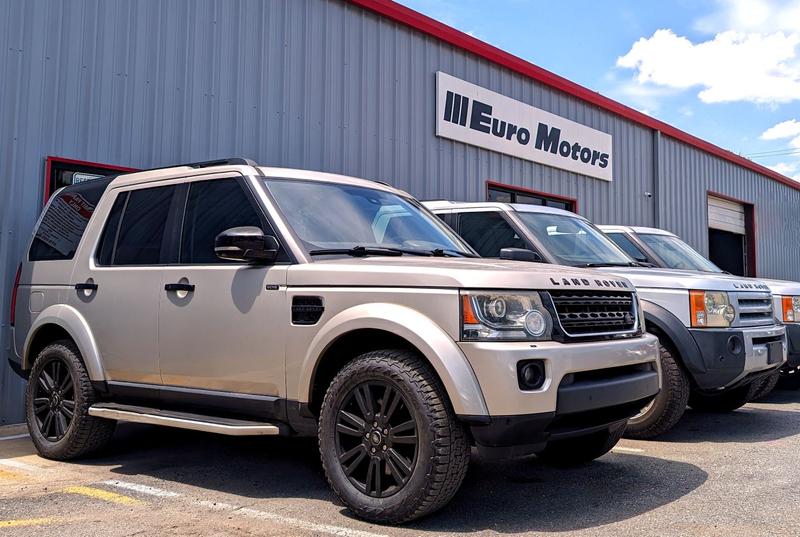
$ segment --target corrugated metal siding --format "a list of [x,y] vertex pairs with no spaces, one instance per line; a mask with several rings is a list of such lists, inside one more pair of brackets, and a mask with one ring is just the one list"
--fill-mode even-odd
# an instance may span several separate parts
[[[68,2],[41,0],[0,0],[0,185],[5,195],[0,202],[0,261],[1,349],[8,349],[8,293],[14,272],[40,207],[44,158],[51,155],[137,167],[148,167],[237,155],[252,157],[265,164],[323,170],[388,181],[421,198],[484,199],[486,179],[577,198],[581,213],[600,223],[653,225],[657,201],[665,212],[691,210],[704,216],[704,194],[695,197],[647,198],[645,192],[654,192],[652,134],[649,130],[515,74],[465,52],[339,0],[75,0]],[[614,182],[608,183],[435,137],[435,72],[439,70],[614,135]],[[21,420],[22,385],[2,362],[0,369],[0,422]],[[696,218],[687,226],[677,218],[667,218],[673,228],[686,227],[692,244],[704,246]],[[755,188],[777,190],[777,184],[749,174]],[[687,182],[664,173],[669,188],[687,188]],[[766,262],[772,251],[760,255],[761,267],[779,267],[780,261]],[[760,211],[759,226],[769,226],[776,217]]]
[[659,161],[661,178],[659,207],[663,227],[679,235],[702,253],[708,254],[707,193],[712,192],[754,204],[755,212],[757,275],[763,277],[800,281],[800,246],[797,241],[800,231],[800,220],[797,216],[800,205],[800,191],[767,179],[756,173],[710,155],[669,137],[662,136],[659,151]]

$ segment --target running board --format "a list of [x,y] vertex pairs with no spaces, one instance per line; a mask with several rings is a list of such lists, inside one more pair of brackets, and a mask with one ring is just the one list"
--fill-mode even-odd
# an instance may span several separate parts
[[281,427],[270,423],[225,418],[157,409],[153,408],[113,403],[98,403],[91,406],[88,411],[89,415],[101,418],[179,428],[235,436],[277,435],[281,434]]

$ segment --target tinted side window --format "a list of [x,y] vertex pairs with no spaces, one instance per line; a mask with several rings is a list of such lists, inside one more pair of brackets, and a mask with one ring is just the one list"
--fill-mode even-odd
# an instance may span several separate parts
[[153,188],[130,191],[118,232],[116,244],[111,264],[116,265],[133,265],[156,264],[160,262],[162,245],[165,232],[166,223],[173,194],[175,187],[171,186]]
[[627,254],[635,260],[644,262],[648,261],[647,255],[643,252],[623,233],[607,233],[608,237]]
[[519,237],[511,226],[499,212],[477,212],[473,213],[463,213],[459,215],[459,234],[483,257],[499,257],[501,248],[527,248],[525,241]]
[[114,250],[114,246],[116,242],[123,210],[128,196],[128,192],[123,192],[117,196],[105,224],[100,240],[96,256],[96,262],[100,265],[111,265]]
[[235,179],[223,179],[194,182],[190,185],[184,220],[180,256],[180,263],[224,263],[229,262],[219,259],[214,252],[214,244],[216,236],[223,231],[232,227],[247,226],[259,226],[267,234],[272,234],[271,230],[265,229],[256,210],[249,200],[242,188]]
[[72,259],[97,204],[111,180],[101,179],[94,181],[90,181],[64,189],[55,197],[51,201],[38,227],[30,248],[29,261],[62,260]]

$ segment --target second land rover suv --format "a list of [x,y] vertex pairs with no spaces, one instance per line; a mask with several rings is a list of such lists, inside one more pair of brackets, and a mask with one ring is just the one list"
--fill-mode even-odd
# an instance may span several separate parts
[[[501,256],[505,250],[506,257],[592,268],[627,278],[634,283],[642,300],[647,331],[659,336],[664,387],[656,399],[630,420],[626,434],[634,438],[651,438],[666,432],[678,422],[688,404],[696,410],[732,411],[749,402],[764,380],[773,374],[786,360],[785,328],[774,320],[773,302],[769,287],[760,281],[726,275],[661,269],[632,259],[584,217],[565,210],[525,204],[433,201],[424,204],[452,227],[480,254],[487,257]],[[568,279],[558,280],[564,289],[572,286]]]
[[[334,493],[358,516],[377,522],[402,523],[443,507],[461,486],[473,446],[501,457],[532,454],[557,465],[587,462],[608,452],[622,436],[628,418],[655,398],[660,385],[657,339],[646,333],[637,292],[626,278],[581,269],[477,258],[473,250],[408,194],[377,182],[316,172],[261,167],[242,159],[180,166],[100,179],[64,188],[52,197],[37,225],[14,287],[12,368],[29,380],[25,404],[31,438],[41,456],[64,460],[85,455],[106,445],[118,419],[234,435],[317,435],[324,469]],[[563,277],[575,283],[569,290],[557,282]]]

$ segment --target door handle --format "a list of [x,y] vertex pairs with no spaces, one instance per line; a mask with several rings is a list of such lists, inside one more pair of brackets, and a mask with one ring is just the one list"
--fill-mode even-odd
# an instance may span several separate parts
[[195,289],[195,285],[187,283],[168,283],[170,284],[165,284],[164,289],[169,292],[174,291],[178,291],[193,292]]
[[77,290],[89,290],[94,291],[98,289],[98,285],[95,283],[86,282],[84,283],[76,283],[73,287]]

